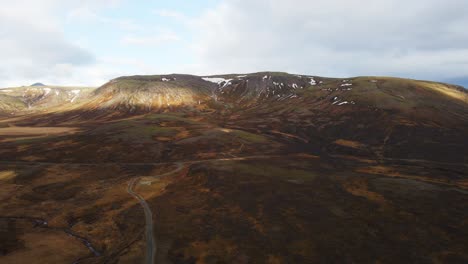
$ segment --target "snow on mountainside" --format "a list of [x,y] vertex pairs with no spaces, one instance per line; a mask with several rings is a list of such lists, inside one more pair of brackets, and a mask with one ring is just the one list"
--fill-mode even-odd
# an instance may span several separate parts
[[88,98],[89,93],[95,88],[81,87],[71,87],[49,86],[41,86],[38,85],[34,86],[29,86],[19,87],[0,89],[0,93],[3,97],[3,102],[10,101],[20,102],[18,107],[13,108],[4,106],[0,106],[0,110],[7,111],[13,110],[17,111],[26,110],[30,111],[51,109],[62,106],[67,105],[75,104]]
[[24,110],[49,110],[59,107],[93,110],[117,110],[131,113],[157,111],[173,107],[202,106],[213,102],[242,108],[261,104],[271,106],[277,103],[290,102],[298,107],[307,108],[314,104],[316,109],[332,107],[346,107],[361,106],[408,111],[417,107],[425,107],[428,103],[433,105],[433,109],[440,109],[449,100],[455,100],[454,107],[462,107],[458,104],[467,105],[467,90],[456,86],[431,82],[381,77],[361,77],[342,79],[303,75],[296,75],[278,72],[262,72],[249,74],[235,74],[208,76],[200,76],[175,74],[167,75],[135,76],[119,77],[96,89],[73,87],[35,86],[0,89],[1,100],[0,112],[16,112]]

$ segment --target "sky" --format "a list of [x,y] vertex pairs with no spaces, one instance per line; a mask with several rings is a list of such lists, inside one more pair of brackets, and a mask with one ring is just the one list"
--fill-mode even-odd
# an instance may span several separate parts
[[369,76],[394,76],[456,83],[468,87],[468,0],[281,0],[173,0],[169,1],[149,0],[0,0],[0,87],[28,85],[37,82],[49,84],[99,86],[111,79],[125,75],[182,73],[204,75],[269,71],[282,71],[299,74],[334,77]]

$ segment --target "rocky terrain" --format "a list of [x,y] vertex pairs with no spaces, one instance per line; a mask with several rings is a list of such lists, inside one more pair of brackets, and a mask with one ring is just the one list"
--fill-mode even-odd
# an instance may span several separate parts
[[53,110],[61,111],[62,107],[72,108],[77,103],[87,99],[89,94],[95,88],[81,87],[70,87],[48,86],[35,84],[31,86],[8,88],[0,89],[0,114],[7,114],[11,115],[19,113],[30,113],[38,111],[55,111]]
[[208,76],[178,75],[131,76],[116,78],[98,88],[37,86],[0,89],[0,263],[340,263],[466,263],[468,259],[468,92],[463,87],[433,82],[383,77],[328,78],[273,72]]

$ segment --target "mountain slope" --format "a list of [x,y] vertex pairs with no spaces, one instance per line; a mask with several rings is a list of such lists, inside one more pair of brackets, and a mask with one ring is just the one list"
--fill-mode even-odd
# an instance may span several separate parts
[[199,77],[187,75],[167,75],[163,76],[139,76],[123,77],[115,79],[104,85],[96,90],[93,95],[83,108],[89,110],[114,110],[127,111],[131,113],[144,111],[147,112],[154,111],[163,108],[196,105],[208,99],[211,92],[211,87]]
[[386,77],[360,77],[341,79],[270,72],[241,75],[237,74],[210,76],[176,75],[131,76],[114,79],[96,90],[79,90],[80,94],[74,94],[74,90],[59,88],[20,88],[5,93],[10,97],[4,97],[3,106],[9,113],[16,110],[46,110],[55,114],[35,116],[34,122],[53,125],[68,122],[112,120],[127,116],[164,112],[188,115],[203,115],[218,126],[232,130],[243,130],[254,134],[269,135],[287,142],[287,151],[295,152],[302,150],[333,155],[358,155],[375,158],[425,159],[443,161],[464,161],[468,159],[465,136],[468,132],[468,92],[461,87],[438,83]]
[[[420,109],[443,111],[449,110],[453,114],[457,115],[463,112],[468,101],[467,92],[461,87],[439,83],[384,77],[361,77],[345,79],[327,78],[313,76],[293,75],[285,73],[269,72],[262,73],[221,75],[202,77],[190,75],[177,75],[131,76],[117,78],[97,89],[55,87],[51,86],[27,87],[0,89],[0,94],[11,96],[18,98],[26,104],[28,108],[49,109],[70,103],[78,104],[84,109],[90,109],[151,112],[160,110],[171,106],[198,105],[210,102],[220,102],[239,108],[246,108],[263,105],[268,106],[279,102],[287,108],[287,102],[292,100],[296,102],[313,103],[315,108],[321,109],[333,106],[359,105],[388,110],[397,110],[403,112],[421,112]],[[303,108],[311,108],[304,104]]]
[[[237,74],[210,76],[173,75],[135,76],[117,78],[95,90],[83,90],[73,103],[69,90],[29,90],[25,88],[0,93],[0,106],[11,111],[0,117],[0,226],[7,227],[0,240],[0,263],[142,263],[148,253],[155,253],[156,263],[375,263],[468,263],[468,257],[468,148],[468,122],[467,91],[459,87],[440,83],[383,77],[360,77],[343,79],[264,72],[244,75]],[[137,201],[131,194],[139,194]]]
[[0,94],[4,99],[0,99],[0,104],[5,104],[7,100],[6,98],[11,98],[8,100],[14,100],[21,103],[15,108],[9,108],[5,106],[0,106],[0,111],[7,112],[18,112],[25,111],[29,112],[40,111],[61,111],[66,110],[60,108],[74,107],[79,103],[87,99],[89,94],[95,88],[83,87],[68,87],[36,85],[36,86],[15,87],[11,88],[0,89]]

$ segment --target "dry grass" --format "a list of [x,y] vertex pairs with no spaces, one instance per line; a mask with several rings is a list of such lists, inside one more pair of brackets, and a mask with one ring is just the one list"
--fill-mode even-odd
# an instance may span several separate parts
[[[222,239],[217,237],[213,239],[208,241],[195,241],[191,243],[189,247],[184,250],[184,255],[188,257],[191,256],[195,256],[199,261],[196,263],[211,263],[207,259],[210,255],[221,256],[231,256],[235,252],[237,248],[235,244],[228,240]],[[224,260],[219,262],[225,262]]]
[[343,185],[344,189],[355,196],[363,197],[369,200],[378,204],[379,204],[381,210],[382,210],[388,207],[388,203],[385,198],[381,194],[374,192],[370,191],[368,188],[368,181],[362,178],[356,178],[343,183]]
[[347,147],[353,148],[360,149],[364,147],[365,147],[365,145],[359,142],[355,141],[347,140],[343,139],[339,139],[333,142],[335,143],[335,144]]
[[425,87],[445,95],[463,102],[468,103],[468,94],[448,87],[446,85],[435,83],[425,82],[421,82],[423,83]]
[[6,171],[0,171],[0,181],[3,181],[13,179],[16,175],[17,174],[13,171],[10,170]]
[[391,167],[385,166],[369,166],[371,167],[358,168],[355,170],[356,172],[372,174],[380,175],[389,177],[409,179],[412,180],[421,181],[429,183],[442,184],[442,185],[458,187],[464,189],[468,189],[468,186],[461,181],[457,182],[452,182],[446,179],[439,179],[435,178],[416,175],[411,175],[402,173],[398,171]]
[[86,256],[88,253],[87,249],[77,240],[60,231],[42,231],[44,232],[31,233],[27,233],[20,238],[25,242],[25,248],[20,250],[15,251],[7,255],[2,257],[2,263],[72,263],[82,256]]
[[79,131],[78,128],[68,127],[18,127],[14,126],[12,127],[0,128],[0,136],[38,136],[59,135],[75,133]]

